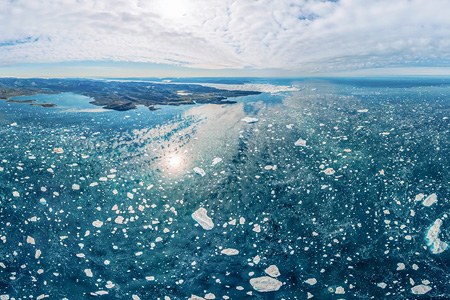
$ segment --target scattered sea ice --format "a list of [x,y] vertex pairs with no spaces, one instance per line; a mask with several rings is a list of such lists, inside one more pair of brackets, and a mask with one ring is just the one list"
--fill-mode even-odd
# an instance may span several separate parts
[[316,278],[310,278],[306,280],[305,283],[309,284],[310,285],[315,285],[317,282]]
[[212,220],[207,214],[207,210],[204,208],[199,208],[191,215],[194,220],[204,229],[207,230],[211,230],[214,226],[214,224]]
[[250,279],[250,283],[255,290],[261,292],[265,292],[278,291],[282,285],[282,282],[274,278],[267,276],[261,276],[263,277],[259,277]]

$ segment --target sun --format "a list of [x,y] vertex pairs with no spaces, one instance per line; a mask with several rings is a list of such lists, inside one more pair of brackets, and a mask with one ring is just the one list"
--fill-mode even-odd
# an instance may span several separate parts
[[161,17],[172,20],[176,20],[184,17],[190,13],[191,9],[191,5],[192,3],[188,0],[161,0],[156,2],[156,12],[161,15]]

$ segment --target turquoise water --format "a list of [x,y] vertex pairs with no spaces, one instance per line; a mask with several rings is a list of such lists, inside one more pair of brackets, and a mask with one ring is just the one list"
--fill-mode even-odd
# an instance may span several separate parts
[[[306,80],[256,81],[265,84],[285,84],[297,87],[297,91],[238,98],[238,103],[230,105],[161,106],[157,112],[144,108],[123,112],[104,110],[88,103],[91,99],[74,94],[42,95],[19,98],[55,103],[57,108],[45,108],[0,101],[0,294],[20,299],[34,299],[43,294],[51,299],[87,299],[94,297],[109,299],[186,299],[193,294],[204,297],[211,292],[218,299],[303,299],[309,296],[319,299],[412,299],[423,297],[450,298],[449,250],[435,254],[425,238],[431,225],[438,219],[443,220],[438,236],[441,242],[450,242],[449,197],[450,140],[449,127],[450,107],[450,86],[447,81],[414,79],[398,81],[342,80]],[[275,264],[281,273],[276,279],[283,284],[278,291],[260,292],[251,287],[250,279],[267,275],[265,269]],[[210,230],[203,229],[190,215],[200,207],[205,208],[215,226]],[[431,288],[424,296],[414,294],[412,288],[421,285]],[[430,206],[423,205],[423,200],[435,192],[438,201]],[[237,249],[239,254],[230,256],[220,253],[225,248]],[[258,118],[254,123],[242,122],[245,117]],[[307,142],[305,146],[295,146],[299,138]],[[205,171],[204,177],[193,170],[197,167]]]

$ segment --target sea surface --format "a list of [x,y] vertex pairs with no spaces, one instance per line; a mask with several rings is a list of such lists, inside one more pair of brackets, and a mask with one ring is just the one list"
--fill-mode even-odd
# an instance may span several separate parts
[[[156,112],[143,107],[125,112],[106,110],[88,103],[93,99],[70,93],[31,96],[38,102],[58,104],[54,109],[0,101],[0,299],[187,299],[193,295],[211,299],[450,299],[450,218],[450,78],[307,79],[216,79],[200,78],[183,81],[262,90],[263,94],[238,98],[236,104],[214,105],[160,106]],[[254,289],[250,279],[262,277],[278,284],[278,290],[265,292]],[[211,219],[201,226],[191,215],[201,207]],[[15,100],[32,99],[26,95]]]

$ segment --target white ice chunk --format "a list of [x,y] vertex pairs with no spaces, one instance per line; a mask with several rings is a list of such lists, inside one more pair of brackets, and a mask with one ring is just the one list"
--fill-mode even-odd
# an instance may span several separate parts
[[279,271],[278,267],[275,265],[270,265],[269,267],[265,269],[265,273],[272,277],[277,277],[281,275],[281,273]]
[[254,123],[259,121],[259,119],[257,118],[250,117],[246,117],[240,120],[244,122],[251,124],[249,123]]
[[434,204],[438,201],[437,196],[434,192],[433,194],[429,195],[422,203],[424,206],[429,207]]
[[87,277],[93,277],[93,274],[91,269],[85,269],[84,272],[85,273]]
[[96,220],[92,222],[92,224],[93,226],[98,228],[102,227],[103,223],[103,222],[99,220]]
[[206,173],[202,168],[198,167],[194,167],[193,171],[197,174],[203,177],[204,175],[205,177]]
[[438,254],[443,252],[448,248],[448,244],[447,243],[440,240],[439,236],[440,232],[440,228],[442,224],[442,219],[438,218],[428,230],[425,238],[427,246],[430,247],[431,252],[434,254]]
[[310,285],[315,285],[317,282],[316,278],[310,278],[305,281],[305,282]]
[[296,146],[300,146],[305,147],[307,142],[307,141],[301,138],[300,138],[293,144]]
[[240,252],[236,249],[230,248],[226,248],[221,251],[221,253],[229,256],[238,255],[239,253]]
[[221,162],[222,162],[222,158],[217,157],[213,159],[212,164],[213,166]]
[[411,292],[414,294],[420,295],[428,293],[432,288],[430,286],[421,284],[419,285],[417,285],[411,288]]
[[282,282],[274,278],[267,276],[261,276],[263,277],[259,277],[250,279],[250,283],[255,290],[261,292],[265,292],[278,291],[282,285]]
[[207,216],[207,210],[204,208],[199,208],[191,215],[194,220],[204,229],[207,230],[211,230],[214,226],[214,224],[211,218]]

